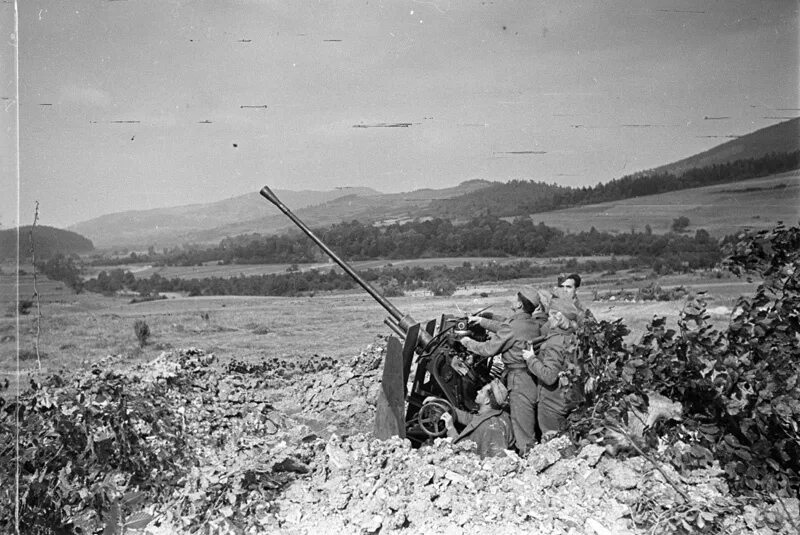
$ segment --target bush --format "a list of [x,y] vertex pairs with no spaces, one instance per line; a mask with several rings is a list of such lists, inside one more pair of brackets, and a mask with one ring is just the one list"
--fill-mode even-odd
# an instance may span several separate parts
[[150,329],[147,323],[143,320],[137,319],[134,324],[134,331],[140,347],[144,348],[150,336]]
[[428,288],[435,296],[452,296],[457,288],[456,284],[452,280],[443,278],[438,278],[429,283]]
[[30,309],[33,305],[33,301],[29,300],[19,300],[17,308],[19,315],[26,315],[30,313]]
[[657,394],[680,404],[684,410],[681,422],[646,427],[637,448],[659,445],[665,459],[682,473],[710,465],[715,459],[725,472],[732,492],[756,496],[763,492],[795,497],[800,487],[800,379],[800,348],[796,343],[800,330],[800,228],[781,227],[744,237],[732,247],[726,266],[737,275],[758,272],[763,279],[754,296],[740,298],[728,329],[718,331],[707,323],[706,305],[702,298],[689,300],[680,315],[677,330],[668,328],[665,318],[654,318],[640,342],[629,347],[622,343],[628,329],[618,321],[610,323],[587,318],[581,337],[581,363],[584,376],[576,378],[594,386],[588,403],[569,415],[570,431],[576,441],[595,441],[612,436],[614,431],[627,427],[636,411],[646,410],[648,397]]
[[684,232],[690,226],[690,221],[688,217],[684,216],[680,216],[680,217],[673,219],[672,225],[671,227],[674,232]]

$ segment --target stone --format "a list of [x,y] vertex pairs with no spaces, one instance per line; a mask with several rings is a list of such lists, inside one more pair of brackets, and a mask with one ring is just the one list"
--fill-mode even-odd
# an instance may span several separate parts
[[600,459],[605,452],[605,447],[595,444],[588,444],[582,448],[578,455],[578,458],[586,460],[590,467],[595,467],[600,460]]
[[628,490],[637,487],[641,478],[640,474],[636,472],[628,466],[620,464],[614,464],[609,467],[606,475],[609,479],[609,483],[615,488],[622,490]]

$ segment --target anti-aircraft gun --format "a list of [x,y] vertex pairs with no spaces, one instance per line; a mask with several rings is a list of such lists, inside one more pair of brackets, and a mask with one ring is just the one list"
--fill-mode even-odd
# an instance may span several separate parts
[[[481,358],[467,351],[457,340],[466,335],[480,341],[488,338],[487,333],[481,326],[469,324],[466,317],[461,318],[443,314],[439,321],[431,320],[422,325],[409,315],[404,314],[359,275],[327,246],[265,186],[259,193],[282,211],[332,259],[389,313],[384,323],[400,338],[390,337],[388,341],[374,430],[377,438],[384,439],[394,435],[410,439],[416,447],[433,437],[443,436],[446,430],[439,417],[446,411],[451,411],[453,407],[468,411],[476,409],[474,400],[477,392],[500,373],[492,366],[492,358]],[[408,381],[413,367],[415,367],[412,385],[409,392]],[[432,396],[440,399],[426,403],[425,399]]]

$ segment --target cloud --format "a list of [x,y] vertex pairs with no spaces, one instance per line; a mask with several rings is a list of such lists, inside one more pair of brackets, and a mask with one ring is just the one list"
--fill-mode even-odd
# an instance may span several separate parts
[[74,85],[70,85],[61,88],[59,92],[59,102],[64,103],[72,103],[82,105],[100,107],[108,107],[111,102],[111,97],[109,93],[93,87],[83,87]]

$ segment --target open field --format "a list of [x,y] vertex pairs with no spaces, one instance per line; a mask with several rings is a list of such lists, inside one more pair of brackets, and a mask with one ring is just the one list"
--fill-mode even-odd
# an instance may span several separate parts
[[[41,298],[41,314],[39,346],[45,372],[88,366],[108,355],[126,355],[131,359],[152,360],[164,349],[195,347],[216,353],[223,363],[229,360],[258,361],[264,358],[304,359],[322,355],[340,358],[355,355],[379,336],[388,336],[391,330],[382,323],[386,312],[363,291],[290,298],[236,296],[178,298],[132,304],[124,297],[105,297],[95,294],[74,294],[62,284],[40,277],[38,287]],[[451,297],[436,297],[422,292],[390,300],[402,311],[422,321],[447,313],[456,315],[492,305],[492,310],[504,314],[518,288],[548,287],[552,280],[520,280],[463,288]],[[631,303],[617,302],[592,302],[592,290],[603,291],[635,288],[649,284],[649,280],[636,282],[629,274],[618,274],[612,277],[589,276],[578,295],[600,320],[622,318],[633,332],[629,339],[638,338],[654,315],[665,315],[673,326],[684,301]],[[17,365],[16,357],[18,347],[24,358],[19,364],[23,372],[35,370],[36,362],[33,350],[36,331],[36,305],[19,318],[19,336],[13,310],[15,298],[15,277],[3,274],[0,278],[0,300],[5,304],[0,321],[0,373],[14,378]],[[680,285],[708,292],[709,308],[731,307],[739,295],[751,293],[755,284],[736,279],[718,279],[700,275],[689,275],[659,279],[661,286]],[[143,350],[138,348],[132,325],[136,319],[145,319],[152,332],[150,342]],[[34,292],[29,274],[21,279],[20,298],[29,300]],[[723,325],[727,320],[727,313],[712,314],[712,321]]]
[[[100,271],[118,269],[130,271],[138,278],[148,278],[154,274],[168,278],[199,279],[215,277],[224,278],[285,273],[292,264],[251,264],[219,265],[213,261],[200,266],[156,266],[136,264],[113,266],[89,266],[84,274],[84,278],[95,278]],[[566,258],[495,257],[438,257],[430,258],[387,260],[369,260],[348,262],[357,271],[382,268],[390,265],[396,267],[419,267],[428,268],[436,266],[458,267],[468,262],[474,265],[489,263],[507,264],[523,261],[529,261],[535,265],[543,265],[562,264]],[[342,271],[336,264],[331,261],[323,263],[303,264],[296,265],[299,271],[318,269]],[[609,260],[610,256],[590,256],[586,257],[578,257],[579,261],[596,261]],[[630,258],[624,255],[615,257],[620,260]]]
[[673,220],[680,216],[689,217],[691,224],[688,231],[693,233],[697,229],[703,228],[716,238],[736,233],[747,228],[756,229],[772,228],[779,220],[789,225],[796,224],[800,218],[800,169],[786,173],[761,178],[660,194],[531,215],[532,220],[570,232],[586,231],[593,226],[599,231],[618,232],[643,231],[648,223],[656,234],[669,231]]

